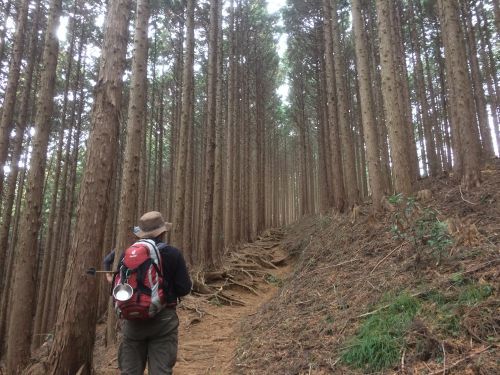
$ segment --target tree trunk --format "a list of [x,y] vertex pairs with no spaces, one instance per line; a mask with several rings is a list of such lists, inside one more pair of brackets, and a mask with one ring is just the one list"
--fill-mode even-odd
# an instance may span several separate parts
[[224,206],[224,243],[226,246],[234,243],[234,224],[232,220],[235,196],[233,195],[234,191],[233,178],[234,172],[234,155],[233,151],[235,119],[235,54],[235,35],[236,31],[234,27],[234,1],[230,0],[229,13],[229,58],[227,77],[227,109],[226,132],[226,168],[224,186],[225,193]]
[[455,92],[451,99],[451,105],[457,113],[456,119],[458,132],[460,137],[460,149],[456,151],[461,154],[462,166],[461,173],[462,183],[467,189],[480,185],[480,152],[479,137],[477,127],[477,123],[474,117],[474,104],[472,90],[472,86],[469,78],[466,54],[459,19],[458,5],[455,0],[438,0],[444,43],[446,60],[450,62],[447,66],[447,75],[446,84]]
[[340,149],[339,128],[337,121],[337,114],[335,98],[336,94],[334,70],[332,39],[332,26],[331,24],[329,0],[323,0],[323,15],[324,23],[323,27],[324,33],[326,74],[328,105],[328,121],[330,129],[330,140],[332,153],[333,181],[333,186],[334,206],[336,210],[342,212],[345,207],[345,195],[343,181],[342,161]]
[[390,14],[390,0],[376,0],[378,20],[378,33],[380,40],[380,52],[383,96],[386,121],[388,126],[394,177],[395,183],[395,190],[406,195],[410,195],[413,190],[412,182],[413,182],[408,145],[408,141],[405,118],[398,105],[400,101],[397,78],[397,63],[392,45],[393,39],[392,35],[394,32]]
[[[117,269],[122,252],[133,242],[134,237],[131,233],[131,229],[136,223],[137,208],[139,189],[139,177],[141,145],[144,134],[143,130],[145,126],[147,95],[147,71],[148,49],[148,28],[150,13],[150,0],[138,0],[137,4],[134,43],[134,51],[132,63],[132,74],[125,143],[124,159],[121,180],[121,189],[118,213],[116,243],[113,269]],[[107,342],[111,343],[116,342],[116,335],[112,330],[116,322],[116,317],[112,308],[108,312],[108,319]]]
[[[14,222],[12,226],[12,232],[11,241],[8,245],[6,260],[6,271],[4,277],[4,281],[3,288],[4,292],[1,297],[0,322],[0,348],[0,357],[4,352],[5,344],[7,344],[8,338],[4,333],[8,330],[8,323],[10,319],[12,309],[10,309],[12,297],[12,290],[11,286],[12,282],[12,277],[14,265],[14,250],[17,244],[19,224],[19,213],[21,209],[22,200],[25,189],[26,169],[23,169],[20,178],[17,195],[16,197]],[[28,147],[30,143],[30,137],[29,134],[26,147]]]
[[16,24],[16,30],[13,39],[12,53],[10,62],[8,78],[2,105],[2,112],[0,122],[0,197],[3,190],[3,168],[7,160],[9,144],[10,134],[13,128],[14,122],[14,111],[16,103],[18,86],[21,66],[21,61],[23,53],[27,24],[29,4],[30,0],[22,0],[18,8]]
[[[496,138],[497,148],[500,151],[500,92],[497,85],[495,60],[491,56],[490,40],[491,34],[488,25],[487,19],[482,2],[478,2],[475,7],[476,15],[478,21],[477,25],[479,32],[479,40],[481,47],[480,52],[480,56],[484,78],[486,82],[488,93],[488,102],[490,109],[490,115],[493,121],[495,138]],[[498,0],[495,0],[495,4],[498,5]]]
[[[194,265],[193,256],[193,218],[196,217],[193,210],[194,192],[194,171],[195,167],[194,148],[194,135],[193,118],[194,106],[192,105],[188,109],[187,125],[188,127],[187,140],[186,179],[184,197],[185,205],[183,218],[180,219],[184,221],[183,228],[183,236],[182,240],[183,246],[183,253],[189,265]],[[190,83],[191,87],[187,100],[191,103],[194,103],[194,77],[191,75]]]
[[[495,20],[495,24],[497,35],[497,39],[500,32],[500,4],[499,0],[493,0],[494,10]],[[500,148],[500,145],[499,146]]]
[[194,48],[194,16],[195,0],[187,0],[186,38],[185,57],[183,70],[182,103],[181,120],[179,128],[179,133],[177,151],[177,171],[175,181],[173,218],[172,217],[173,227],[171,237],[171,241],[174,246],[183,247],[183,235],[184,215],[191,215],[191,213],[185,212],[185,192],[188,187],[186,184],[186,169],[190,167],[187,165],[188,153],[187,155],[188,143],[189,121],[191,117],[192,107],[191,96],[193,76]]
[[[85,172],[82,179],[78,206],[76,215],[78,219],[71,244],[66,275],[57,320],[54,342],[48,361],[50,374],[76,373],[80,370],[84,374],[90,374],[92,370],[92,358],[98,298],[97,279],[88,275],[84,283],[81,278],[89,266],[94,265],[101,252],[107,212],[109,204],[108,200],[119,126],[119,114],[121,106],[122,85],[127,41],[127,29],[129,10],[129,0],[112,0],[109,5],[105,26],[100,69],[91,122],[92,129],[89,137]],[[74,350],[73,342],[79,342],[79,350]],[[82,298],[89,302],[85,304],[80,303]],[[89,231],[90,225],[95,230]]]
[[[411,35],[413,42],[415,53],[415,82],[418,100],[420,107],[422,122],[425,137],[425,148],[427,157],[429,173],[430,176],[436,176],[439,172],[439,167],[433,130],[436,131],[433,127],[430,114],[430,107],[427,99],[424,74],[423,65],[422,65],[420,33],[416,31],[423,28],[420,20],[415,18],[414,5],[415,0],[413,0],[410,6],[410,15],[412,18],[410,22],[411,26]],[[423,37],[425,37],[425,32],[422,32]]]
[[[40,287],[38,293],[34,330],[35,336],[32,343],[32,349],[38,347],[42,341],[43,337],[40,333],[46,331],[46,325],[42,331],[44,305],[51,303],[50,295],[58,294],[60,288],[53,288],[52,285],[48,285],[49,277],[49,270],[52,263],[56,263],[58,251],[63,248],[56,239],[60,240],[60,229],[63,209],[66,204],[66,182],[72,133],[75,123],[76,100],[73,100],[72,108],[68,111],[68,94],[70,90],[70,79],[72,76],[73,57],[75,46],[77,27],[85,28],[81,24],[77,24],[74,16],[70,21],[69,31],[71,36],[70,45],[68,51],[69,56],[65,73],[65,83],[60,134],[59,139],[58,149],[56,157],[56,169],[54,179],[50,210],[44,249],[44,253],[41,276],[39,283]],[[80,44],[78,56],[78,61],[76,69],[76,81],[71,91],[75,93],[79,91],[80,72],[84,42],[80,39]],[[66,141],[64,143],[64,138],[66,126],[66,118],[68,112],[70,113],[69,130]],[[77,3],[75,0],[73,8],[73,14],[78,14]],[[63,166],[63,146],[65,144],[65,161]],[[59,207],[55,204],[59,202]],[[49,289],[51,293],[46,293]],[[58,195],[62,198],[57,199]]]
[[7,373],[16,373],[22,369],[30,355],[30,348],[33,323],[35,290],[32,277],[35,275],[36,259],[32,252],[37,248],[37,238],[41,223],[40,218],[43,199],[43,185],[39,182],[44,180],[50,128],[53,112],[57,60],[59,44],[56,34],[61,10],[61,0],[51,0],[44,45],[43,66],[35,123],[36,132],[34,138],[32,155],[27,182],[26,202],[21,221],[21,228],[30,228],[30,230],[23,230],[18,244],[16,248],[16,257],[14,267],[12,292],[16,297],[12,302],[8,331]]
[[208,270],[212,269],[215,266],[212,261],[212,253],[214,250],[212,244],[213,206],[214,194],[215,152],[216,146],[216,111],[217,65],[217,46],[218,14],[219,0],[210,0],[210,20],[208,61],[207,114],[206,149],[205,155],[206,157],[205,164],[205,189],[203,197],[202,217],[200,241],[200,245],[203,249],[203,257],[202,268]]
[[468,46],[468,55],[470,64],[472,84],[473,84],[473,95],[475,103],[475,108],[481,139],[483,157],[489,159],[495,157],[493,146],[486,104],[485,94],[483,85],[484,83],[479,66],[478,55],[475,29],[472,23],[472,18],[471,11],[465,3],[463,5],[463,16],[465,19],[465,23]]
[[216,98],[215,109],[216,113],[215,126],[216,126],[215,139],[216,146],[214,156],[215,161],[214,170],[214,184],[213,207],[213,218],[211,239],[212,243],[212,263],[217,267],[220,265],[222,256],[223,238],[223,207],[222,203],[223,195],[223,167],[222,163],[223,145],[223,123],[224,119],[223,112],[223,48],[222,15],[222,1],[219,2],[217,10],[217,56],[216,61],[217,67],[216,72],[217,76],[216,91]]
[[8,0],[4,7],[3,21],[4,27],[1,28],[0,33],[0,61],[4,61],[5,47],[6,35],[8,27],[5,27],[7,19],[8,19],[11,14],[11,11],[13,0]]
[[344,183],[347,202],[349,210],[354,205],[359,203],[359,190],[357,184],[354,145],[351,125],[349,119],[348,92],[346,78],[345,78],[347,70],[344,61],[344,49],[341,43],[341,32],[337,12],[339,0],[330,1],[331,7],[331,18],[333,50],[333,54],[338,110],[338,116],[342,153]]
[[11,169],[7,179],[7,189],[3,192],[3,197],[2,201],[3,205],[2,219],[0,229],[0,243],[6,244],[0,250],[0,281],[0,295],[4,293],[5,289],[1,288],[3,277],[6,274],[4,269],[9,241],[9,233],[15,196],[16,185],[19,169],[20,158],[22,153],[23,139],[27,125],[30,106],[30,102],[32,90],[32,82],[39,48],[38,45],[38,39],[39,25],[42,19],[40,0],[36,4],[36,10],[29,46],[29,54],[25,73],[23,90],[21,96],[21,101],[19,107],[19,115],[15,132],[16,134],[13,140],[13,146],[11,162]]
[[368,50],[365,33],[365,26],[362,17],[360,0],[351,0],[352,8],[353,30],[355,38],[356,61],[357,67],[360,99],[361,113],[361,117],[366,147],[369,181],[371,191],[374,210],[379,211],[381,207],[381,199],[384,193],[382,175],[380,169],[380,162],[378,142],[378,137],[376,125],[375,112],[371,87],[372,78],[370,72]]

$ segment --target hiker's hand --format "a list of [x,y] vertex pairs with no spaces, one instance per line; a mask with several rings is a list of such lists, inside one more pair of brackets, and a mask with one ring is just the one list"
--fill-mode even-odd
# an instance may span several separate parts
[[111,284],[113,280],[113,274],[111,273],[106,273],[106,278],[108,282],[109,283]]

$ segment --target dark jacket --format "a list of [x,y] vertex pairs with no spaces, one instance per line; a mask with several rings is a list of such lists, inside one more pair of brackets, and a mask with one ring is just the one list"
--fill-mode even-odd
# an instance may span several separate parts
[[[164,279],[166,283],[167,303],[171,303],[176,302],[177,298],[187,295],[191,291],[192,285],[184,258],[180,250],[174,247],[161,242],[155,239],[158,248],[162,259],[162,271]],[[104,270],[111,270],[115,255],[115,251],[113,250],[104,258]]]

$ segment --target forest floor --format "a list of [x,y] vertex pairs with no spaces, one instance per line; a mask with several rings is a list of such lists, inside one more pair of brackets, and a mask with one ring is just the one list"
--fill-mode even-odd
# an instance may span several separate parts
[[[452,176],[418,181],[418,196],[407,201],[397,196],[388,197],[384,213],[373,216],[368,203],[356,208],[351,215],[332,214],[310,217],[285,228],[265,232],[255,243],[242,245],[225,258],[223,271],[206,275],[196,287],[198,291],[184,300],[179,308],[180,326],[180,345],[175,375],[220,374],[379,374],[500,374],[500,298],[499,294],[500,256],[500,163],[495,159],[482,170],[482,186],[466,193]],[[102,351],[102,329],[98,329],[95,363],[98,374],[117,374],[116,347]]]

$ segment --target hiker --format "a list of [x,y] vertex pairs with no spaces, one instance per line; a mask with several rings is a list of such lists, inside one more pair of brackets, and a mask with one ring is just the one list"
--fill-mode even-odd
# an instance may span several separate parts
[[[177,248],[165,244],[165,235],[172,225],[164,220],[160,212],[153,211],[145,213],[140,219],[138,229],[135,234],[140,240],[126,250],[120,261],[119,270],[115,275],[113,281],[116,287],[123,283],[121,278],[131,278],[132,267],[123,273],[127,261],[132,262],[136,260],[136,256],[140,257],[144,248],[149,249],[151,256],[145,263],[150,267],[145,271],[137,271],[137,276],[131,283],[135,293],[130,300],[123,302],[117,301],[115,305],[123,322],[122,327],[123,339],[120,345],[118,356],[119,367],[122,375],[135,375],[143,374],[147,361],[149,374],[154,375],[172,374],[173,368],[176,362],[178,343],[178,328],[179,322],[176,310],[176,305],[179,298],[186,295],[190,292],[192,285],[183,255]],[[144,283],[139,282],[144,275],[148,275],[151,281],[151,272],[155,273],[155,268],[151,264],[156,261],[154,254],[158,254],[161,262],[161,274],[156,275],[162,282],[161,287],[152,287],[148,289]],[[138,293],[149,304],[146,311],[137,312],[142,307],[133,306],[138,299]],[[163,301],[157,310],[158,301]]]

